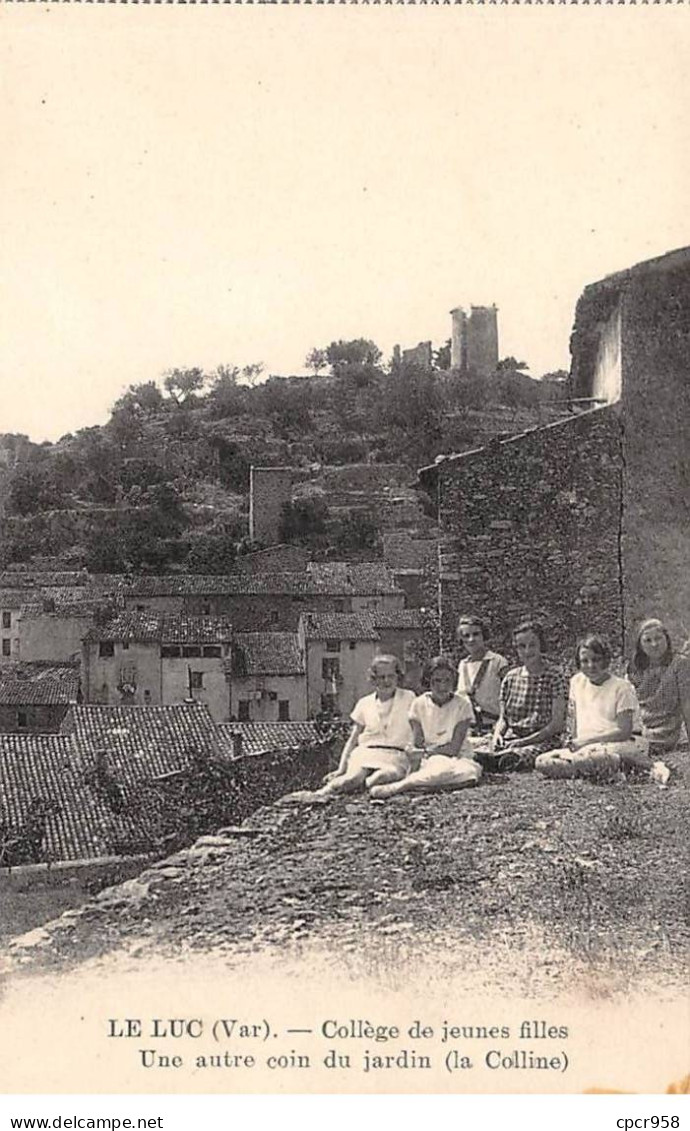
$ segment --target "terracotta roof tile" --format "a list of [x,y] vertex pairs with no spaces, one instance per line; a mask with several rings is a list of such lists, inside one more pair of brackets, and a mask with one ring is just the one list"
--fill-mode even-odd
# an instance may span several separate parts
[[162,706],[119,706],[84,704],[71,707],[61,727],[61,733],[73,735],[75,746],[80,755],[88,761],[97,750],[105,750],[116,772],[123,781],[135,781],[145,777],[155,777],[185,767],[189,761],[189,750],[194,749],[218,751],[217,728],[206,706],[197,702]]
[[303,621],[306,638],[316,640],[331,639],[348,640],[370,640],[375,641],[380,639],[373,620],[373,614],[368,613],[307,613],[303,615]]
[[233,655],[233,670],[236,675],[304,675],[304,661],[296,634],[284,632],[237,633],[234,638]]
[[229,757],[236,757],[233,735],[242,735],[242,755],[254,755],[269,751],[299,747],[303,744],[319,741],[319,733],[316,723],[309,721],[292,721],[288,722],[221,723],[218,727],[222,748]]
[[58,735],[35,735],[0,734],[0,820],[15,831],[25,822],[35,804],[42,801],[55,803],[56,809],[47,815],[45,838],[41,858],[49,860],[74,860],[92,858],[105,854],[103,831],[109,823],[109,812],[104,804],[87,785],[70,737]]
[[79,679],[78,675],[70,681],[51,679],[42,679],[34,681],[3,679],[0,675],[0,705],[55,705],[76,703],[79,690]]

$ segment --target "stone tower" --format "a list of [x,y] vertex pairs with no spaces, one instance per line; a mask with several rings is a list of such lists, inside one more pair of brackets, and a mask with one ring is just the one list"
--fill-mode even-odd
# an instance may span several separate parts
[[452,318],[451,351],[451,369],[466,370],[467,328],[467,316],[463,308],[457,307],[450,311]]
[[490,307],[478,306],[472,306],[469,320],[467,340],[467,368],[481,376],[486,376],[495,372],[499,359],[498,350],[497,309],[495,305]]
[[280,542],[280,528],[284,504],[291,501],[292,471],[291,467],[258,467],[252,466],[250,472],[250,495],[249,536],[251,541],[267,546]]
[[451,368],[464,372],[471,371],[483,377],[495,372],[498,362],[498,346],[497,309],[495,305],[490,307],[478,306],[471,306],[469,316],[461,306],[451,310],[452,322],[451,351]]

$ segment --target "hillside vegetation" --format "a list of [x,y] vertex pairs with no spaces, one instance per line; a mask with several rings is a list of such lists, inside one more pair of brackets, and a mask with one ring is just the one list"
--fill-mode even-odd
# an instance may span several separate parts
[[271,378],[258,385],[260,366],[222,367],[210,375],[197,368],[168,372],[161,387],[154,381],[132,386],[116,402],[106,425],[86,428],[52,443],[34,444],[26,436],[0,436],[2,537],[0,541],[0,566],[50,556],[66,568],[84,567],[94,572],[159,572],[180,569],[208,573],[226,570],[238,554],[248,549],[249,465],[290,465],[296,469],[296,500],[282,532],[286,540],[305,542],[316,555],[336,552],[340,556],[376,552],[379,526],[374,498],[353,514],[331,497],[325,468],[356,464],[399,465],[398,485],[414,485],[416,469],[441,454],[478,447],[494,436],[518,432],[553,417],[554,385],[534,381],[504,363],[492,378],[393,366],[387,371],[372,362],[348,363],[339,361],[328,376],[305,378]]

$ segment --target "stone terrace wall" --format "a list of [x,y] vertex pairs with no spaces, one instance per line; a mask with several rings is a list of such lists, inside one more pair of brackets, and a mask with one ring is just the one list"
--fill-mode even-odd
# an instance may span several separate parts
[[441,531],[441,568],[440,609],[444,648],[453,650],[456,619],[461,611],[475,610],[486,615],[492,627],[492,645],[512,656],[511,627],[524,616],[535,613],[547,628],[550,653],[567,658],[578,635],[591,627],[607,633],[615,650],[622,647],[622,610],[619,580],[619,533],[622,465],[620,420],[615,409],[608,406],[496,444],[440,465],[439,512]]

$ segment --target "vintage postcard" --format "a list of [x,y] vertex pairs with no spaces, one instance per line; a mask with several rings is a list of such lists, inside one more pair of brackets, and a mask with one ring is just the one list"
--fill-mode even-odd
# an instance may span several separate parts
[[690,689],[689,533],[690,295],[688,16],[682,4],[33,4],[0,7],[3,149],[0,410],[0,1088],[2,1093],[549,1093],[682,1091],[690,1065],[687,892]]

